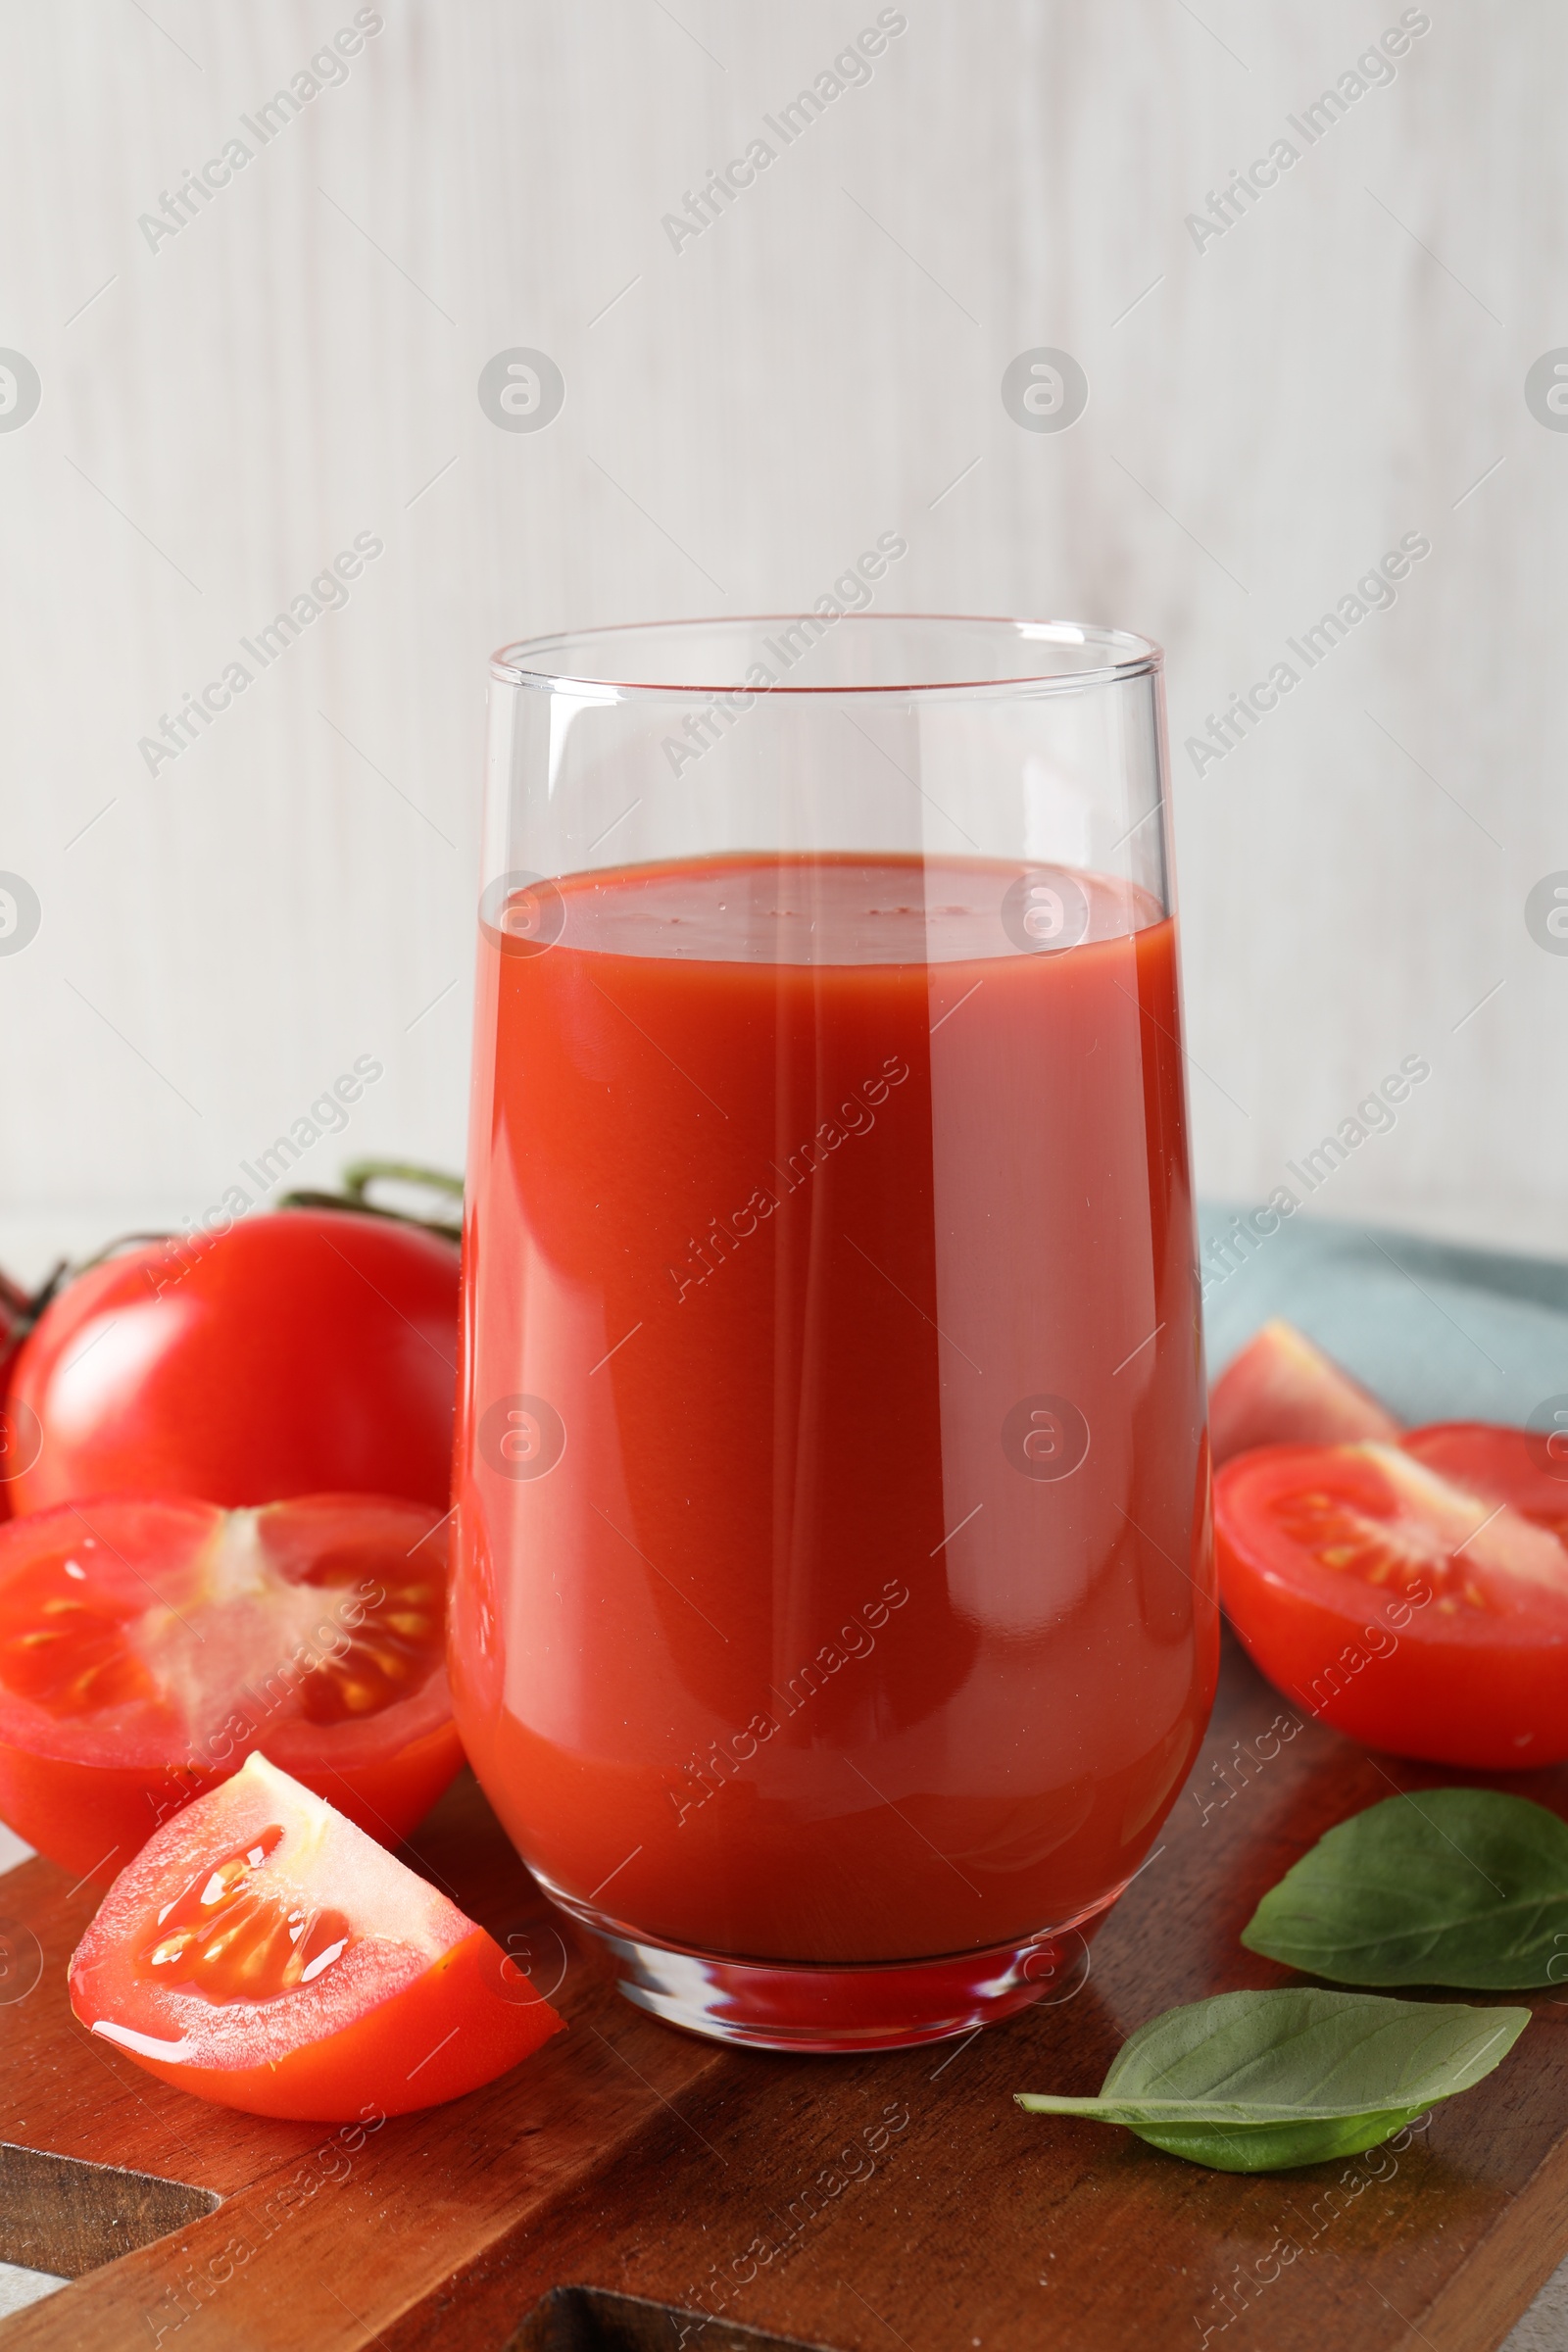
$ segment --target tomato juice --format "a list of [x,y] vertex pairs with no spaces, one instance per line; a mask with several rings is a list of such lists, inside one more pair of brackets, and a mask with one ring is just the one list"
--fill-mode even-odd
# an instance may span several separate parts
[[1201,1359],[1173,925],[1147,892],[1096,874],[970,859],[754,855],[569,875],[482,930],[467,1215],[452,1671],[457,1715],[473,1767],[523,1856],[566,1906],[615,1932],[729,1958],[850,1964],[969,1953],[1095,1915],[1137,1870],[1195,1755],[1212,1699],[1217,1654]]

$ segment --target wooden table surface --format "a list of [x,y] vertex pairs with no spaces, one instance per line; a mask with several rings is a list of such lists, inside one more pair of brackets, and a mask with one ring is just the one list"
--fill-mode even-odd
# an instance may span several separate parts
[[[1155,1854],[1093,1944],[1090,1978],[1066,1997],[964,2041],[880,2056],[801,2059],[733,2052],[662,2027],[617,1997],[607,1963],[549,1910],[466,1777],[420,1830],[417,1859],[492,1931],[528,1933],[535,1984],[554,1995],[571,2028],[514,2075],[452,2106],[387,2123],[369,2136],[249,2119],[182,2097],[75,2026],[65,2000],[65,1962],[92,1908],[50,1864],[29,1862],[0,1882],[0,1925],[26,1984],[33,1936],[43,1956],[35,1986],[0,2010],[0,2258],[73,2276],[72,2285],[0,2325],[3,2352],[76,2352],[76,2347],[417,2352],[587,2345],[738,2352],[767,2333],[855,2352],[1110,2352],[1133,2344],[1152,2352],[1491,2352],[1568,2248],[1568,2004],[1541,1995],[1526,2039],[1495,2074],[1401,2144],[1329,2167],[1246,2179],[1187,2166],[1115,2130],[1019,2111],[1013,2089],[1095,2090],[1125,2034],[1164,2007],[1223,1989],[1295,1981],[1237,1942],[1255,1899],[1325,1828],[1393,1789],[1464,1778],[1367,1756],[1288,1708],[1229,1644],[1211,1736]],[[1568,1813],[1568,1770],[1506,1783]]]

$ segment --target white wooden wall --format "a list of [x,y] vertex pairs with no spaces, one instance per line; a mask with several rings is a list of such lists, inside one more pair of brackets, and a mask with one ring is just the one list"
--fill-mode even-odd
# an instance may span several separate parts
[[[1396,0],[901,0],[907,27],[706,233],[674,250],[660,222],[878,16],[869,0],[379,0],[383,26],[265,148],[239,122],[353,23],[353,0],[4,0],[0,8],[0,341],[38,370],[37,414],[0,436],[0,863],[37,893],[38,935],[0,962],[0,1252],[31,1269],[52,1245],[202,1210],[359,1055],[384,1064],[344,1136],[312,1149],[322,1178],[349,1148],[461,1155],[485,655],[502,639],[561,625],[808,601],[883,528],[908,537],[899,587],[909,606],[1114,620],[1167,645],[1199,1172],[1207,1193],[1255,1199],[1407,1054],[1429,1058],[1433,1076],[1313,1200],[1324,1212],[1563,1251],[1568,963],[1526,932],[1526,894],[1567,863],[1561,528],[1568,437],[1531,415],[1526,370],[1568,338],[1567,22],[1551,0],[1495,10],[1432,0],[1429,30],[1308,149],[1286,125],[1401,18]],[[1181,746],[1408,532],[1431,554],[1228,756],[1197,772]],[[361,532],[385,550],[197,742],[150,775],[137,744]],[[1006,363],[1035,345],[1067,349],[1089,374],[1088,413],[1060,434],[1020,430],[999,394]],[[565,407],[544,431],[500,431],[475,396],[484,363],[516,346],[547,352],[564,374]],[[1200,248],[1184,218],[1283,134],[1303,152],[1249,213]],[[238,133],[256,152],[195,219],[151,249],[137,219]]]

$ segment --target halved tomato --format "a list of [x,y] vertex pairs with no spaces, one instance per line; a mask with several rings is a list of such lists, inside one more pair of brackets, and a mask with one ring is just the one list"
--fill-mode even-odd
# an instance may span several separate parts
[[1442,1476],[1489,1501],[1504,1503],[1568,1544],[1568,1432],[1555,1428],[1548,1432],[1471,1422],[1433,1424],[1411,1432],[1400,1441],[1402,1447]]
[[1561,1484],[1533,1467],[1526,1432],[1488,1431],[1480,1444],[1474,1424],[1414,1432],[1399,1445],[1261,1447],[1228,1463],[1215,1480],[1216,1545],[1223,1604],[1255,1664],[1300,1707],[1368,1745],[1444,1764],[1494,1771],[1540,1767],[1568,1759],[1568,1520]]
[[444,1664],[447,1523],[428,1507],[394,1498],[350,1494],[310,1496],[231,1513],[202,1501],[132,1496],[63,1506],[0,1525],[0,1820],[74,1875],[114,1877],[166,1817],[231,1775],[258,1748],[378,1838],[395,1844],[428,1809],[462,1764]]
[[327,2122],[405,2112],[449,2100],[508,2071],[564,2024],[488,1935],[450,1901],[300,1784],[254,1753],[236,1776],[164,1826],[117,1880],[70,1963],[70,1999],[78,2021],[166,2082],[219,2103],[266,2116]]
[[1362,1440],[1396,1441],[1401,1427],[1382,1404],[1293,1325],[1279,1318],[1266,1324],[1231,1361],[1212,1387],[1209,1402],[1212,1455],[1216,1468],[1241,1451],[1263,1446],[1343,1444]]

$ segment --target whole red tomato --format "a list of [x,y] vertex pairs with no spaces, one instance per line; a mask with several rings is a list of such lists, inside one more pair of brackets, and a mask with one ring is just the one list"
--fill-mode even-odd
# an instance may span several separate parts
[[299,1207],[251,1217],[216,1239],[146,1242],[87,1270],[54,1298],[22,1347],[11,1379],[6,1413],[36,1456],[8,1482],[17,1513],[102,1495],[188,1495],[233,1508],[303,1494],[359,1491],[408,1497],[446,1510],[450,1497],[460,1257],[451,1242],[384,1216]]
[[[0,1397],[4,1395],[12,1361],[19,1349],[26,1327],[27,1302],[24,1294],[5,1275],[0,1272]],[[0,1520],[10,1516],[12,1508],[11,1488],[24,1448],[19,1443],[20,1433],[0,1403]]]
[[0,1270],[0,1378],[4,1374],[31,1319],[31,1302],[24,1292],[4,1272]]
[[12,1493],[19,1474],[36,1455],[38,1431],[27,1415],[17,1416],[9,1408],[8,1392],[12,1369],[24,1340],[67,1270],[62,1263],[34,1296],[30,1296],[8,1275],[0,1270],[0,1522],[9,1518],[16,1507]]

